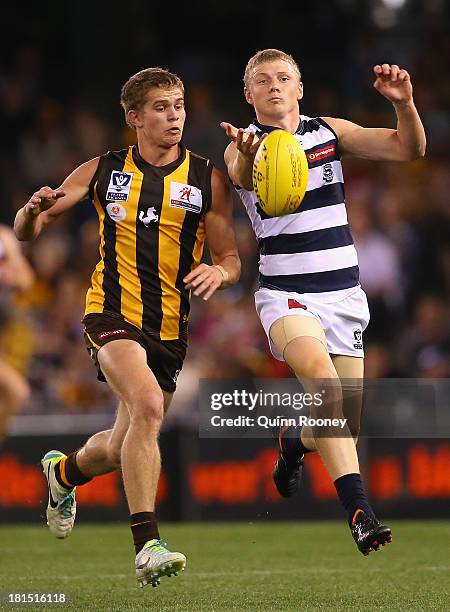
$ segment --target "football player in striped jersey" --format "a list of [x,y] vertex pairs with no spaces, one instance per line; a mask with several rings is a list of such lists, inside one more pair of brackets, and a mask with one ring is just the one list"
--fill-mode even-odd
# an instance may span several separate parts
[[[350,529],[360,551],[365,555],[392,540],[391,530],[377,520],[365,492],[361,477],[356,449],[362,398],[362,382],[364,369],[362,333],[369,322],[367,299],[360,285],[357,256],[346,215],[341,153],[371,160],[408,161],[424,156],[426,143],[425,133],[413,100],[411,80],[407,71],[396,65],[384,64],[374,66],[374,88],[393,105],[397,115],[397,129],[365,128],[346,120],[329,117],[308,117],[300,113],[299,103],[304,95],[299,67],[293,57],[274,48],[258,52],[247,62],[244,78],[244,96],[254,109],[256,118],[245,130],[225,122],[220,124],[231,140],[224,157],[231,178],[249,215],[260,249],[260,287],[255,296],[256,307],[275,357],[286,361],[296,375],[312,393],[325,387],[327,398],[320,407],[314,407],[314,416],[342,416],[342,406],[349,421],[346,438],[341,431],[283,428],[279,433],[279,456],[273,474],[280,495],[289,497],[297,491],[305,453],[318,451],[334,483],[339,497],[347,513]],[[253,189],[252,176],[253,162],[262,138],[273,129],[283,129],[295,135],[305,151],[309,166],[307,193],[298,211],[283,217],[268,217],[260,205]]]
[[[84,330],[87,347],[98,371],[98,378],[108,383],[120,402],[113,429],[97,433],[79,450],[67,456],[59,451],[49,451],[41,462],[50,487],[47,517],[50,530],[56,537],[66,538],[73,528],[75,516],[75,487],[86,483],[95,476],[121,469],[129,510],[136,555],[135,570],[139,584],[156,586],[164,575],[170,576],[184,569],[186,561],[184,554],[170,552],[160,539],[155,513],[155,498],[160,471],[158,437],[163,417],[170,403],[187,348],[187,325],[191,292],[206,300],[218,289],[230,286],[238,280],[240,268],[233,227],[231,194],[224,176],[210,161],[186,149],[181,140],[186,115],[183,83],[178,76],[160,68],[148,68],[132,76],[122,88],[121,102],[128,125],[136,130],[137,144],[120,151],[110,152],[80,165],[57,189],[42,186],[16,215],[15,230],[19,240],[31,240],[64,212],[89,195],[99,215],[100,259],[92,275],[91,286],[87,294]],[[200,262],[206,237],[209,242],[213,265]]]

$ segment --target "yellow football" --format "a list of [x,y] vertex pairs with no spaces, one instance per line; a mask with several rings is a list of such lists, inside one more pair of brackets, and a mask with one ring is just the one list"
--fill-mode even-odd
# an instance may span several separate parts
[[300,205],[305,195],[308,179],[308,165],[305,153],[301,145],[293,135],[285,130],[278,129],[271,132],[263,141],[256,154],[253,166],[253,182],[254,190],[258,198],[260,205],[266,214],[272,217],[285,215],[295,212]]

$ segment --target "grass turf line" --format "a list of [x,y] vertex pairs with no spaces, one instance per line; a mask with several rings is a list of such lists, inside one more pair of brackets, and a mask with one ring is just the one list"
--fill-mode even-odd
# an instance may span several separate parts
[[160,587],[139,589],[134,574],[134,553],[127,525],[77,525],[69,539],[60,541],[52,537],[45,526],[0,526],[0,592],[66,592],[71,602],[64,605],[1,604],[4,610],[103,610],[111,611],[146,610],[196,612],[242,611],[397,610],[448,610],[450,566],[450,522],[388,522],[394,532],[394,542],[366,558],[357,551],[345,522],[280,523],[270,521],[253,523],[162,524],[161,534],[172,550],[178,550],[187,555],[187,570],[178,577],[162,577]]

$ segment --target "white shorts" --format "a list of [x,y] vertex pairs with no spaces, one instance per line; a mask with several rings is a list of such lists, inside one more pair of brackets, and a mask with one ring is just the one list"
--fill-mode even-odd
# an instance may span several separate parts
[[364,357],[362,333],[367,327],[370,317],[366,295],[359,285],[349,289],[320,293],[308,293],[302,294],[262,288],[255,293],[255,303],[257,312],[267,336],[272,354],[280,361],[285,360],[273,344],[270,337],[270,329],[274,322],[283,317],[297,315],[312,317],[318,320],[325,333],[328,352],[333,355],[343,355],[355,357]]

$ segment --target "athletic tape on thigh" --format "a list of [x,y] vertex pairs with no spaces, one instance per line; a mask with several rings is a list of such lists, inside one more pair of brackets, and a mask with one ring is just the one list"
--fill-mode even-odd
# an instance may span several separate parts
[[283,317],[275,322],[270,329],[270,335],[273,342],[282,356],[286,347],[289,342],[298,337],[305,336],[317,338],[327,349],[327,345],[324,331],[320,324],[315,318],[297,315]]
[[352,390],[363,388],[364,365],[364,360],[363,358],[340,355],[336,355],[331,357],[339,377],[343,383],[343,390],[347,389]]

